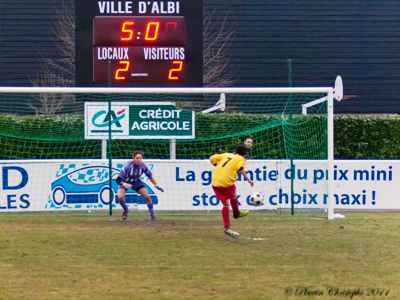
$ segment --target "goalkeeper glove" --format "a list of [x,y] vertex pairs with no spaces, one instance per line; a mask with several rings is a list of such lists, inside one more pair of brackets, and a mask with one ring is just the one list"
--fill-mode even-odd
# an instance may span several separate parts
[[132,187],[132,185],[128,183],[124,182],[121,183],[121,184],[124,188],[129,189],[133,188]]

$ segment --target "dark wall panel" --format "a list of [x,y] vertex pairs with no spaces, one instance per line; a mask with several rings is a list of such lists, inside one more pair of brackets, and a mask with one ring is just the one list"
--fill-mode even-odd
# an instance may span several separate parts
[[61,55],[58,49],[58,40],[55,33],[54,24],[57,18],[57,14],[61,13],[63,5],[63,0],[3,0],[0,5],[0,85],[28,85],[36,78],[42,63],[49,58],[58,59]]
[[400,2],[391,0],[379,1],[351,1],[344,0],[328,1],[324,0],[292,1],[285,0],[277,1],[252,0],[248,1],[234,1],[229,12],[235,26],[235,36],[232,48],[232,67],[237,71],[239,84],[248,85],[278,85],[287,82],[288,74],[287,60],[292,59],[293,79],[294,83],[300,85],[322,85],[331,84],[337,74],[342,74],[344,81],[346,94],[354,96],[352,100],[338,104],[336,110],[343,112],[400,112],[399,88],[400,76]]
[[[346,95],[353,96],[352,100],[340,103],[336,108],[338,112],[400,112],[400,1],[396,0],[300,0],[204,0],[205,14],[213,14],[213,19],[217,28],[227,18],[226,28],[235,32],[230,45],[230,63],[228,71],[233,74],[236,86],[282,86],[288,83],[288,59],[292,59],[293,80],[296,85],[323,85],[332,84],[337,74],[342,74],[344,81]],[[57,39],[53,27],[58,14],[62,12],[62,0],[6,0],[0,2],[0,85],[13,84],[26,85],[35,77],[41,63],[47,58],[63,58],[57,47]]]

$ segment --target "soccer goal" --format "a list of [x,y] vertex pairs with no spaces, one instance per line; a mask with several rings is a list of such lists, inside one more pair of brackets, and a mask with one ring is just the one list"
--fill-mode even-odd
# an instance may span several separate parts
[[[316,204],[315,199],[305,199],[313,184],[319,184],[323,199],[318,207],[328,209],[328,219],[335,219],[332,175],[334,156],[334,140],[333,129],[334,101],[343,99],[343,85],[339,76],[334,86],[319,87],[261,88],[79,88],[39,87],[0,87],[0,157],[2,161],[25,160],[84,160],[101,159],[128,160],[133,149],[144,149],[147,160],[158,160],[174,162],[181,160],[191,161],[196,164],[207,159],[211,154],[219,152],[230,152],[247,137],[253,138],[255,142],[250,152],[248,168],[260,190],[264,191],[269,206],[292,207],[305,207]],[[140,103],[172,103],[179,110],[195,111],[195,137],[183,139],[142,139],[137,136],[131,139],[119,139],[105,119],[106,128],[111,128],[108,138],[96,140],[85,140],[84,115],[84,105],[88,102],[103,102],[108,104],[108,113],[113,109],[113,103],[135,102]],[[170,186],[171,198],[180,198],[182,188]],[[188,175],[183,173],[172,173],[167,176],[187,180]],[[199,174],[199,190],[208,188],[205,179]],[[191,194],[192,205],[202,201],[200,194],[196,202]],[[168,208],[179,209],[179,200]],[[309,174],[304,176],[306,168]],[[110,124],[115,119],[109,118]]]

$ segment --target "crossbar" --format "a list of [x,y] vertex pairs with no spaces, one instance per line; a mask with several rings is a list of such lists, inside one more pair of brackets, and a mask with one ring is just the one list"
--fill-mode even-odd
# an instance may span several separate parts
[[328,94],[330,91],[334,91],[332,87],[303,87],[281,88],[241,88],[237,87],[233,88],[225,88],[227,87],[219,88],[135,88],[131,87],[127,88],[118,88],[112,87],[108,88],[88,87],[0,87],[0,93],[31,93],[35,94],[48,93],[60,93],[83,94],[110,94],[114,93],[119,94],[178,94],[219,94],[223,93],[230,94],[255,94],[276,93],[280,94],[285,93],[324,93]]

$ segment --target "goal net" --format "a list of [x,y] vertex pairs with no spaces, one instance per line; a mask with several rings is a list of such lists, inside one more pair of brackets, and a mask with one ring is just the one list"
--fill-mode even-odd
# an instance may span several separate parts
[[[289,208],[293,206],[303,208],[326,208],[332,203],[328,213],[333,217],[333,202],[329,201],[331,190],[326,174],[330,171],[333,161],[333,100],[340,97],[340,87],[301,88],[95,88],[28,88],[0,87],[0,158],[3,162],[11,160],[47,160],[52,159],[65,160],[82,159],[89,160],[106,158],[103,140],[85,140],[84,115],[84,102],[101,102],[110,103],[110,108],[114,102],[172,102],[180,109],[196,111],[195,139],[178,140],[132,139],[117,139],[112,136],[107,148],[108,158],[125,160],[129,159],[134,148],[144,150],[146,160],[162,159],[193,160],[205,160],[214,153],[230,152],[247,137],[254,138],[254,146],[250,152],[248,168],[256,184],[256,188],[265,194],[267,208]],[[317,203],[311,199],[304,200],[308,193],[312,193],[313,187],[320,194],[321,201]],[[189,180],[184,173],[177,174],[177,168],[174,173],[157,175],[177,178],[182,175],[182,181]],[[179,194],[180,187],[171,187],[172,191]],[[179,204],[170,206],[175,209]],[[195,203],[192,196],[191,203]],[[318,184],[318,188],[312,186]]]

